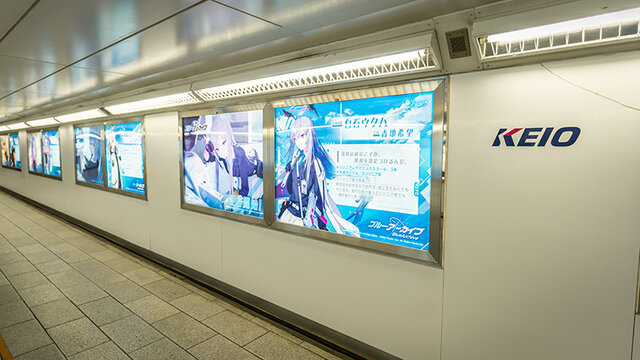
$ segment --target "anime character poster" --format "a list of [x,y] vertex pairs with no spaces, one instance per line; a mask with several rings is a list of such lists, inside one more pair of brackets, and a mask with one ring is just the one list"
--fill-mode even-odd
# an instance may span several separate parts
[[56,177],[61,177],[61,161],[60,148],[59,131],[57,130],[43,131],[42,134],[42,144],[43,166],[44,174]]
[[429,92],[328,103],[303,105],[275,109],[275,153],[276,217],[277,221],[428,251],[431,171],[431,146],[433,114],[433,93]]
[[102,164],[102,154],[103,144],[100,126],[90,126],[88,127],[78,127],[74,129],[75,133],[76,169],[76,179],[79,181],[99,185],[103,185]]
[[9,166],[9,148],[8,137],[7,135],[3,135],[1,136],[0,137],[1,153],[2,159],[2,166]]
[[36,132],[27,134],[28,141],[28,145],[29,153],[28,151],[29,170],[30,172],[43,173],[42,160],[42,136],[40,132]]
[[16,134],[10,134],[8,139],[9,143],[9,166],[17,169],[21,169],[20,145],[19,142],[19,134],[15,133]]
[[185,203],[223,210],[263,218],[263,164],[262,111],[252,111],[190,117],[182,118],[183,138],[184,181],[184,199]]
[[130,122],[121,124],[105,125],[104,129],[105,135],[105,158],[107,181],[107,186],[114,189],[119,189],[140,194],[145,194],[144,161],[144,147],[142,122]]

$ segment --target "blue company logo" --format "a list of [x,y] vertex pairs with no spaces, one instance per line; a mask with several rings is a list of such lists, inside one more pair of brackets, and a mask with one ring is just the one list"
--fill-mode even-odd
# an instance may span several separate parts
[[[509,147],[517,146],[520,147],[544,147],[550,142],[551,146],[558,147],[565,147],[572,146],[577,140],[581,132],[580,127],[559,127],[556,131],[554,127],[518,128],[514,128],[510,130],[506,128],[499,129],[492,146],[497,147],[503,143]],[[520,135],[517,144],[514,140],[514,135]]]

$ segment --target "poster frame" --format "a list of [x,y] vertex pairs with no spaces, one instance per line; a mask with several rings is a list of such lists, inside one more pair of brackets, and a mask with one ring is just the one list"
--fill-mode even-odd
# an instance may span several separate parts
[[[263,133],[262,140],[264,169],[263,174],[267,172],[266,164],[267,152],[268,149],[265,143],[265,135],[263,102],[254,102],[255,109],[238,111],[221,111],[217,109],[203,109],[200,111],[187,111],[178,113],[178,127],[179,131],[178,135],[179,165],[180,193],[180,208],[191,211],[198,212],[231,220],[263,227],[267,227],[264,217],[266,214],[266,197],[263,195],[263,217],[261,218],[245,214],[241,214],[230,211],[186,203],[184,199],[184,165],[183,130],[183,117],[196,116],[197,113],[215,115],[256,110],[263,110]],[[263,175],[263,192],[265,191],[266,181],[266,175]]]
[[[17,171],[22,172],[22,149],[20,149],[20,155],[21,159],[20,160],[21,164],[21,168],[11,167],[12,166],[2,164],[1,167],[4,168]],[[10,136],[14,134],[16,134],[18,135],[18,139],[20,139],[20,132],[18,131],[16,132],[8,132],[0,134],[0,135],[4,136],[8,136],[7,137],[8,140]],[[7,141],[7,145],[9,142],[10,141]],[[28,143],[28,138],[27,141]]]
[[[60,128],[59,126],[53,126],[31,131],[27,131],[27,160],[29,160],[29,152],[28,154],[30,144],[29,139],[29,134],[36,133],[40,132],[41,150],[41,158],[43,169],[42,173],[35,172],[27,168],[29,173],[30,174],[60,181],[62,181],[63,172],[62,169],[62,163],[63,159],[62,154],[62,144]],[[44,152],[42,151],[43,147],[43,132],[54,131],[54,129],[58,131],[59,144],[60,148],[60,176],[55,176],[44,173]]]
[[[432,142],[430,212],[429,231],[429,250],[416,249],[369,239],[357,237],[275,221],[275,117],[273,103],[282,103],[285,98],[272,101],[265,106],[265,115],[263,119],[265,142],[270,148],[265,152],[264,167],[264,183],[265,191],[264,210],[265,220],[270,228],[281,231],[306,237],[384,253],[422,263],[442,265],[444,210],[444,179],[446,140],[446,132],[448,85],[448,78],[444,77],[419,79],[403,83],[435,81],[439,82],[433,91],[433,123]],[[373,85],[365,88],[374,88],[385,85]]]
[[104,131],[103,126],[105,122],[100,121],[96,122],[90,122],[75,124],[73,126],[73,141],[74,173],[75,183],[78,185],[89,187],[91,188],[104,190],[106,180],[105,169],[104,163],[105,159],[104,149],[102,149],[101,156],[101,160],[102,176],[103,184],[101,185],[88,182],[82,181],[78,179],[77,162],[76,143],[77,145],[76,130],[77,128],[92,127],[96,126],[100,127],[102,144],[104,144]]
[[[135,118],[120,119],[102,122],[101,132],[103,145],[102,154],[103,164],[102,162],[103,172],[103,187],[106,191],[144,200],[148,202],[148,191],[147,168],[146,158],[147,158],[146,130],[144,117],[133,117]],[[143,173],[145,190],[144,194],[141,194],[121,189],[110,188],[107,184],[106,161],[106,135],[105,128],[106,126],[130,123],[141,122],[143,152],[142,153],[143,157],[142,161],[143,167]]]
[[44,166],[43,168],[43,172],[41,173],[40,173],[36,171],[32,171],[30,168],[30,147],[31,143],[29,135],[36,133],[40,133],[40,140],[41,152],[40,154],[41,166],[43,166],[42,162],[43,161],[42,146],[42,134],[41,130],[33,130],[31,131],[27,131],[26,133],[27,145],[27,172],[32,175],[43,176],[44,174]]

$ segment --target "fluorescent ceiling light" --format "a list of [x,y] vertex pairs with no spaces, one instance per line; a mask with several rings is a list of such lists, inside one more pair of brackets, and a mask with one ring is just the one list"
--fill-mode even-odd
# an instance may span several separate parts
[[578,31],[587,28],[599,27],[616,23],[640,20],[640,8],[632,9],[588,17],[551,24],[525,29],[502,33],[488,36],[486,41],[493,42],[509,42],[529,39],[563,33]]
[[58,124],[58,120],[57,122],[54,118],[43,118],[45,119],[41,119],[29,121],[25,122],[30,126],[34,126],[32,127],[41,126]]
[[132,113],[141,111],[158,109],[176,106],[178,106],[198,103],[202,102],[189,92],[182,93],[148,99],[104,107],[110,114],[121,114]]
[[30,126],[28,125],[23,122],[19,123],[9,124],[6,126],[11,130],[15,130],[27,128]]
[[369,59],[350,62],[342,64],[301,71],[258,79],[209,88],[195,91],[204,101],[210,101],[228,98],[274,92],[292,89],[330,84],[398,74],[409,72],[425,70],[437,70],[439,67],[429,49],[422,49]]
[[69,114],[59,116],[55,116],[56,120],[63,123],[89,119],[105,117],[105,115],[97,109],[88,110]]
[[8,127],[4,125],[0,125],[0,131],[5,131],[9,130],[9,127]]
[[628,39],[640,38],[640,8],[631,9],[566,21],[519,30],[481,36],[477,37],[478,45],[483,59],[487,59],[545,51],[590,45]]

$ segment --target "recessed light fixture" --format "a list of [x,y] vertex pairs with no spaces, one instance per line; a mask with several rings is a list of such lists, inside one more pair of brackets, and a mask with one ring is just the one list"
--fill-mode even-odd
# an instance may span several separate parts
[[627,41],[640,38],[640,8],[630,9],[574,19],[512,31],[489,34],[474,34],[479,48],[482,60],[489,60],[507,57],[596,45],[621,41]]
[[52,118],[47,118],[35,120],[27,121],[26,123],[30,126],[40,126],[53,125],[58,124],[58,121],[51,117]]
[[87,110],[79,112],[58,116],[54,116],[56,120],[62,123],[64,123],[82,120],[105,117],[105,115],[98,109],[90,109],[92,110]]
[[29,127],[30,126],[23,122],[19,123],[9,124],[6,126],[11,130],[15,130],[24,129]]

